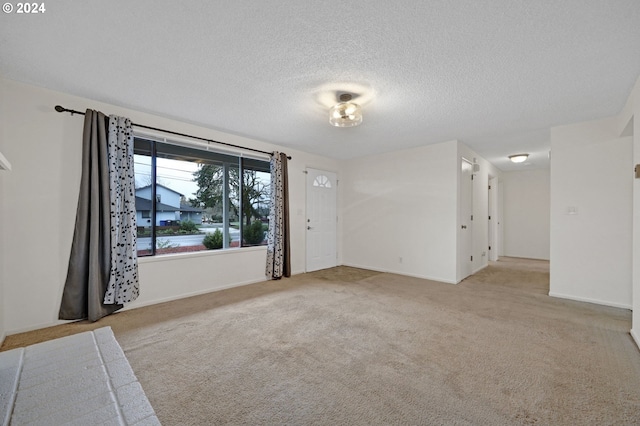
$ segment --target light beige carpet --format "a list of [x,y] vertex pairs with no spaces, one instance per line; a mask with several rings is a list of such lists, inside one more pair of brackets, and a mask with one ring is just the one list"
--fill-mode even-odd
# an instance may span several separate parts
[[504,258],[456,286],[426,280],[343,267],[267,282],[115,314],[94,324],[72,324],[7,337],[2,350],[109,324],[163,425],[212,424],[412,424],[503,425],[524,424],[569,425],[640,424],[640,352],[629,335],[630,311],[548,297],[548,262]]

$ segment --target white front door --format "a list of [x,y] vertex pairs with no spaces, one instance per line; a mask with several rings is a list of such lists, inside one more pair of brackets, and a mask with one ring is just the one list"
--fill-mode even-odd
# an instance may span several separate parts
[[308,168],[306,181],[307,191],[306,209],[307,213],[306,252],[306,272],[335,267],[337,264],[337,253],[336,249],[337,227],[337,178],[335,173]]

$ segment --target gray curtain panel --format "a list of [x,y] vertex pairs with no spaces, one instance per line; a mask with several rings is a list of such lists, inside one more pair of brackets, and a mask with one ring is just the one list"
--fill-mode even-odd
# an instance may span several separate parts
[[88,109],[85,115],[83,139],[82,170],[75,228],[66,280],[59,312],[59,319],[67,320],[84,319],[95,321],[120,309],[123,305],[104,305],[103,300],[109,281],[111,265],[110,248],[110,208],[109,173],[107,139],[107,126],[105,114]]
[[137,254],[134,159],[133,135],[130,119],[110,115],[109,120],[108,138],[109,154],[110,201],[110,239],[111,261],[110,278],[104,298],[104,304],[119,304],[131,302],[137,298],[139,294]]
[[270,167],[271,171],[271,198],[269,222],[268,237],[266,272],[267,279],[280,279],[282,276],[287,277],[291,276],[290,257],[289,226],[289,210],[287,157],[285,153],[274,152],[271,157]]

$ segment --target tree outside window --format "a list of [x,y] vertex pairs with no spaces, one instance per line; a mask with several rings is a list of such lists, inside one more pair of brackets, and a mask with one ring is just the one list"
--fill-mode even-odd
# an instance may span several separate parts
[[[147,255],[204,250],[211,248],[227,248],[266,244],[266,233],[268,226],[270,187],[269,162],[136,138],[135,142],[136,166],[136,207],[138,211],[138,254]],[[155,206],[150,202],[155,191]]]

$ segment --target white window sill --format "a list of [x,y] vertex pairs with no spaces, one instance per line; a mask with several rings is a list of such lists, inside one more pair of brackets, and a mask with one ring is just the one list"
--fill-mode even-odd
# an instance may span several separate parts
[[208,250],[193,252],[169,254],[150,256],[138,257],[138,263],[140,264],[156,262],[179,260],[191,258],[217,256],[235,254],[244,253],[254,251],[266,251],[267,247],[266,245],[262,246],[248,247],[226,249]]

